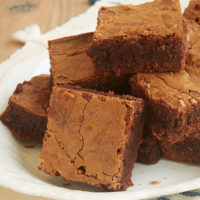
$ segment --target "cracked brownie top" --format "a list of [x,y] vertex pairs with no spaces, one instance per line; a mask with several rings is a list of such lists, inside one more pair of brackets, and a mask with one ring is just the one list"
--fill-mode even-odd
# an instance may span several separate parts
[[156,0],[156,1],[135,6],[133,5],[126,5],[114,7],[102,7],[99,12],[97,29],[94,35],[94,39],[99,38],[112,38],[116,36],[124,36],[140,38],[142,33],[143,36],[153,35],[151,36],[158,35],[165,36],[174,34],[182,38],[183,33],[182,18],[179,0]]

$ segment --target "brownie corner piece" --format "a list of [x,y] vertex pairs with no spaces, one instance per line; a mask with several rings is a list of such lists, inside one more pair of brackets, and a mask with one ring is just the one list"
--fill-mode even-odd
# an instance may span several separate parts
[[43,136],[46,129],[47,119],[47,109],[50,95],[51,91],[50,86],[50,79],[49,75],[40,75],[35,77],[34,77],[29,81],[25,81],[21,84],[18,84],[13,94],[10,98],[6,110],[1,114],[0,119],[5,125],[9,128],[13,135],[22,140],[30,141],[34,141],[42,143]]
[[98,23],[96,31],[94,34],[93,42],[87,54],[92,58],[93,62],[99,67],[108,67],[113,68],[116,73],[122,73],[155,72],[178,71],[184,68],[186,49],[185,34],[183,30],[183,20],[180,7],[180,4],[178,0],[173,1],[171,0],[161,0],[143,4],[137,6],[127,5],[112,7],[104,7],[99,10]]
[[119,190],[124,190],[131,185],[131,176],[133,167],[137,157],[137,153],[141,139],[144,119],[143,107],[144,103],[142,99],[137,99],[130,96],[123,97],[115,96],[109,93],[106,94],[98,92],[69,87],[64,88],[56,86],[53,89],[50,101],[47,130],[43,141],[43,145],[40,157],[41,159],[40,169],[51,175],[61,175],[64,179],[88,184],[108,190],[118,191]]
[[119,94],[128,94],[130,91],[128,81],[130,78],[131,74],[128,74],[116,76],[115,75],[111,68],[106,70],[104,69],[97,69],[91,59],[86,52],[91,44],[93,37],[93,33],[85,33],[77,35],[66,37],[50,41],[48,47],[51,66],[51,81],[54,86],[59,85],[63,86],[68,85],[78,85],[84,88],[88,88],[106,92],[110,91],[114,91]]

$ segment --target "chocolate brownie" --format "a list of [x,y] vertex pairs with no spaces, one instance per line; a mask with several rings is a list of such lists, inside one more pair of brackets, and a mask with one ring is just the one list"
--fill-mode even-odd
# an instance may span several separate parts
[[137,152],[141,140],[143,124],[143,100],[135,98],[131,96],[115,96],[111,93],[106,94],[94,91],[84,90],[80,88],[62,87],[54,86],[52,92],[48,114],[48,119],[47,130],[44,137],[43,144],[40,157],[41,161],[39,168],[50,175],[61,175],[64,179],[74,181],[85,183],[109,190],[124,190],[133,183],[131,181],[131,176],[134,163],[137,158]]
[[191,0],[189,5],[185,10],[183,16],[188,19],[191,20],[200,25],[200,1],[198,0]]
[[145,72],[157,72],[178,71],[184,68],[186,48],[185,35],[183,28],[183,20],[180,7],[179,0],[157,0],[155,1],[135,6],[133,5],[127,5],[111,7],[102,7],[99,12],[97,29],[94,35],[93,42],[88,52],[89,55],[98,68],[111,68],[118,74]]
[[186,66],[186,70],[181,71],[176,73],[156,73],[154,74],[142,73],[135,75],[131,78],[132,94],[136,94],[134,95],[145,98],[148,105],[149,112],[151,116],[148,123],[148,127],[149,125],[159,140],[164,139],[171,143],[175,143],[183,140],[188,133],[188,131],[192,131],[190,124],[194,125],[199,116],[198,115],[198,94],[199,90],[198,86],[200,69],[198,64],[199,60],[199,50],[200,44],[199,35],[199,26],[193,23],[186,20],[186,23],[188,27],[188,42],[189,46],[188,53],[187,57],[191,57],[192,59],[188,58],[186,59],[188,62]]
[[86,53],[87,49],[91,44],[93,36],[93,33],[85,33],[87,34],[82,34],[74,36],[62,38],[60,39],[49,41],[49,51],[51,66],[51,77],[53,85],[63,85],[61,86],[70,85],[79,85],[85,88],[89,88],[96,89],[100,91],[108,92],[110,90],[114,91],[119,94],[127,94],[131,91],[128,82],[131,76],[132,75],[128,74],[121,76],[116,76],[111,69],[104,70],[100,69],[96,69],[90,58]]
[[14,93],[9,100],[8,106],[0,117],[1,121],[10,129],[13,135],[22,140],[35,141],[41,143],[44,133],[46,129],[47,119],[47,109],[51,91],[50,86],[50,79],[49,75],[42,75],[34,77],[29,81],[26,81],[22,84],[18,84]]

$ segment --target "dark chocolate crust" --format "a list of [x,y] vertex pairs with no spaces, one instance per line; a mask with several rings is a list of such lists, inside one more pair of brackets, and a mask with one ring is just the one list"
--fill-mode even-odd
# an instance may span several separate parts
[[5,110],[0,117],[0,119],[11,131],[13,135],[22,140],[31,141],[35,141],[41,143],[46,129],[47,119],[47,109],[49,101],[51,91],[50,84],[50,79],[49,75],[42,75],[34,77],[29,81],[26,81],[22,84],[18,84],[14,93],[9,100],[8,106]]
[[102,7],[99,12],[97,29],[94,35],[93,43],[88,51],[88,55],[90,56],[97,67],[105,69],[110,68],[117,74],[122,74],[144,72],[159,72],[178,71],[184,68],[186,51],[185,35],[183,28],[182,18],[179,1],[177,0],[160,0],[136,6],[129,5],[114,7]]
[[[43,145],[40,157],[41,159],[40,169],[51,175],[56,175],[60,174],[64,179],[90,184],[108,190],[124,190],[132,184],[131,179],[132,169],[137,158],[137,153],[142,135],[142,129],[144,121],[143,110],[144,104],[142,99],[137,99],[130,96],[130,98],[115,96],[111,93],[105,95],[96,91],[92,92],[85,89],[69,87],[61,87],[55,86],[53,90],[51,97],[48,115],[48,121],[47,130],[43,141]],[[69,142],[73,140],[73,143]]]
[[116,75],[112,69],[97,69],[92,62],[90,57],[86,53],[86,52],[91,44],[93,37],[93,33],[87,33],[78,35],[62,38],[55,40],[49,41],[49,51],[51,66],[51,77],[52,85],[64,86],[67,85],[78,85],[84,88],[88,88],[106,92],[111,91],[115,91],[116,94],[130,94],[130,87],[128,82],[132,74]]

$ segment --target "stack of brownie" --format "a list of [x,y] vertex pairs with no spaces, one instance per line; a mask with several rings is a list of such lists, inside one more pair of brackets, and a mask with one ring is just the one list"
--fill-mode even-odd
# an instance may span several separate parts
[[49,42],[49,51],[51,66],[51,75],[41,75],[33,78],[29,81],[18,85],[10,100],[7,108],[0,118],[5,123],[15,136],[23,140],[31,140],[41,142],[43,137],[43,144],[40,156],[41,162],[39,168],[50,175],[59,175],[65,179],[90,184],[108,190],[123,190],[132,185],[131,176],[135,161],[147,164],[152,164],[158,162],[162,154],[169,160],[194,164],[200,164],[200,115],[199,111],[200,103],[200,41],[200,27],[199,23],[200,5],[197,0],[192,0],[182,17],[179,0],[155,0],[157,1],[136,6],[130,5],[111,7],[102,7],[99,11],[98,24],[95,32],[57,39]]

